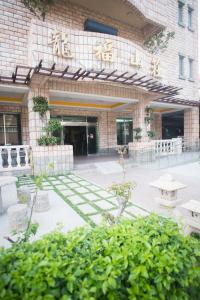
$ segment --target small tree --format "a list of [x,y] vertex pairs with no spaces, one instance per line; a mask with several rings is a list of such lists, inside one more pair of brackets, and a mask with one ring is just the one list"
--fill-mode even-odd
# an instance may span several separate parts
[[162,31],[153,35],[147,39],[145,40],[144,45],[145,49],[150,53],[154,55],[164,52],[167,48],[170,40],[175,38],[175,32],[171,32],[162,30]]
[[38,144],[41,145],[57,145],[59,142],[59,138],[55,136],[56,131],[60,130],[61,128],[61,124],[59,120],[54,119],[50,119],[46,127],[43,128],[43,129],[46,133],[46,135],[42,135],[38,140]]
[[36,96],[34,97],[33,98],[33,110],[34,112],[38,112],[41,117],[43,118],[47,111],[50,110],[47,98],[42,96]]
[[29,9],[30,12],[36,16],[40,18],[41,16],[44,21],[45,19],[46,13],[49,11],[50,7],[54,5],[55,4],[55,0],[22,0],[22,2],[27,9]]
[[134,137],[136,140],[137,141],[141,140],[142,136],[141,134],[142,132],[142,128],[138,127],[136,128],[134,128],[133,131],[135,133]]

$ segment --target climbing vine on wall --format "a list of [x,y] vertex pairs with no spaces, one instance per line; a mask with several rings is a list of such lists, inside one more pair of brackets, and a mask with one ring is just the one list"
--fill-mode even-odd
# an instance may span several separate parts
[[55,0],[22,0],[22,2],[26,8],[28,8],[30,12],[34,14],[36,16],[43,19],[44,21],[47,12],[49,11],[50,7],[54,5],[55,4]]

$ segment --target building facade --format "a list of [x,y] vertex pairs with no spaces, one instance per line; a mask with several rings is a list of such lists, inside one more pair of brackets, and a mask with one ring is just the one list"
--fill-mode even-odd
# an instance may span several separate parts
[[[0,5],[0,120],[0,137],[1,151],[12,151],[12,146],[19,146],[16,161],[21,166],[20,145],[30,145],[37,161],[43,161],[41,154],[47,148],[38,146],[38,141],[49,119],[54,118],[61,120],[62,128],[59,134],[61,146],[48,151],[56,151],[58,157],[63,150],[71,156],[73,145],[73,155],[105,154],[114,152],[117,145],[129,145],[129,152],[152,145],[151,136],[156,140],[169,139],[181,136],[190,144],[199,141],[198,64],[198,0],[180,0],[143,1],[133,0],[111,0],[103,1],[81,0],[67,1],[59,0],[51,7],[43,20],[36,17],[26,8],[20,0],[1,0]],[[170,40],[166,50],[160,53],[152,54],[145,49],[144,44],[150,36],[163,31],[175,33],[174,38]],[[41,118],[38,113],[33,111],[33,96],[43,96],[47,98],[50,108],[45,118]],[[2,154],[0,159],[2,165],[12,165],[12,158],[8,161],[9,154],[6,156]],[[66,165],[71,167],[73,158],[68,158]]]

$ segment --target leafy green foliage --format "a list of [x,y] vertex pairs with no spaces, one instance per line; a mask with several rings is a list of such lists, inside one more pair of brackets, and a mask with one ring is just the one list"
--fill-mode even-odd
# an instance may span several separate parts
[[33,14],[38,17],[42,17],[44,21],[45,17],[45,16],[48,11],[50,7],[51,6],[55,4],[55,0],[22,0],[22,2],[26,8],[28,8],[32,14],[33,12]]
[[147,131],[147,134],[150,139],[153,139],[156,135],[154,131]]
[[46,135],[42,135],[38,140],[38,144],[41,145],[47,145],[45,146],[51,145],[55,145],[59,144],[60,140],[59,137],[53,136],[55,135],[57,131],[61,129],[61,124],[59,120],[54,119],[50,119],[48,122],[47,126],[42,129],[46,132]]
[[123,214],[124,211],[128,204],[129,200],[131,200],[132,191],[136,185],[134,182],[124,182],[120,184],[113,184],[108,190],[112,193],[113,193],[116,198],[117,198],[118,204],[119,206],[117,215],[115,217],[111,214],[108,212],[104,212],[103,217],[104,215],[104,219],[111,225],[118,222]]
[[40,146],[45,145],[45,146],[52,145],[57,145],[59,141],[58,142],[58,138],[53,136],[48,136],[44,135],[42,136],[38,139],[38,143]]
[[52,135],[57,131],[61,129],[61,124],[59,120],[55,119],[51,119],[48,121],[48,125],[43,129],[48,133],[46,134],[52,134]]
[[0,250],[0,299],[9,300],[27,300],[31,299],[46,300],[54,299],[67,300],[75,300],[82,299],[86,300],[105,299],[113,300],[146,299],[195,300],[199,299],[200,284],[200,244],[198,240],[181,235],[176,224],[169,220],[152,215],[146,218],[140,218],[133,221],[127,220],[112,226],[100,226],[93,229],[88,227],[77,229],[65,235],[58,232],[53,233],[31,244],[27,243],[7,249]]
[[49,109],[48,101],[46,97],[40,96],[35,96],[37,97],[33,97],[33,111],[38,112],[39,112],[39,113],[42,118]]
[[149,53],[154,54],[158,54],[160,51],[161,53],[163,52],[167,49],[170,39],[174,39],[175,35],[175,32],[167,32],[163,30],[153,35],[146,40],[145,39],[144,46]]
[[152,123],[150,122],[152,122],[154,118],[153,117],[153,109],[152,108],[147,106],[145,109],[146,116],[144,118],[145,123],[150,124]]
[[142,133],[142,128],[138,127],[136,128],[134,128],[133,131],[135,134],[134,133],[134,138],[138,141],[142,138],[141,131]]

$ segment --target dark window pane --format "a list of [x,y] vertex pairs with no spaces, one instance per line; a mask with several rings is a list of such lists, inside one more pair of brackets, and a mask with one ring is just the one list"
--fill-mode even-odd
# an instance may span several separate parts
[[5,143],[8,145],[17,145],[21,144],[21,140],[20,123],[20,119],[19,115],[11,114],[6,114],[5,117],[5,133],[6,139]]

